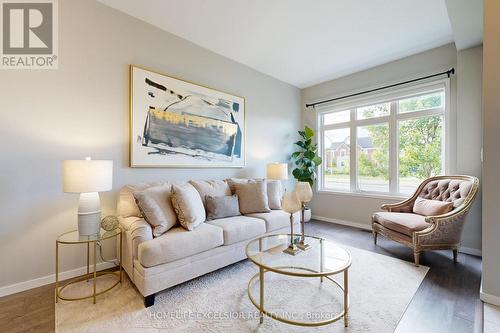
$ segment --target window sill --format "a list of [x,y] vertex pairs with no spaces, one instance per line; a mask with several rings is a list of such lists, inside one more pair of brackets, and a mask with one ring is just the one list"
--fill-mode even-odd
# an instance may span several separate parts
[[347,192],[331,190],[322,189],[324,190],[319,190],[315,193],[322,194],[333,195],[348,196],[366,198],[380,199],[397,200],[404,200],[410,197],[412,194],[389,194],[367,193]]

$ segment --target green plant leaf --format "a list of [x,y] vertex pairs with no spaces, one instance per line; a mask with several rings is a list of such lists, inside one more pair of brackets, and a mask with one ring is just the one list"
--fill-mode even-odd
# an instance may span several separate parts
[[308,150],[304,152],[304,157],[308,159],[313,160],[315,157],[316,156],[314,152],[310,150]]
[[291,157],[295,159],[299,157],[301,154],[301,152],[297,152],[299,151],[292,153]]
[[311,147],[311,141],[312,143],[311,139],[306,140],[304,143],[305,145],[304,149],[309,149],[310,145]]
[[302,138],[307,139],[306,134],[306,132],[304,131],[298,131],[299,134]]
[[304,129],[305,134],[305,138],[308,139],[309,139],[314,136],[314,131],[310,128],[307,126],[305,126],[305,131]]
[[315,156],[312,160],[315,165],[318,166],[322,163],[322,158],[318,156]]
[[304,149],[308,149],[306,147],[306,144],[305,143],[301,141],[297,141],[296,143],[295,141],[295,144]]

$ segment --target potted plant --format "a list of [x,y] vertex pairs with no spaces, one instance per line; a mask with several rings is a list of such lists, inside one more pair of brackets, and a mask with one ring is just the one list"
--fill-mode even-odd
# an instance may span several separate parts
[[316,168],[322,163],[322,159],[317,154],[317,144],[312,142],[312,138],[315,134],[313,130],[307,126],[305,126],[304,130],[298,132],[302,139],[294,143],[301,148],[292,154],[292,157],[295,161],[296,168],[292,172],[294,178],[301,182],[308,182],[312,188],[314,183],[317,178]]
[[[317,154],[317,144],[312,142],[312,138],[315,134],[313,130],[306,125],[303,131],[297,131],[302,139],[294,143],[300,148],[300,149],[292,154],[292,157],[295,161],[296,168],[291,173],[298,182],[304,182],[309,184],[311,188],[312,188],[317,177],[317,167],[322,163],[322,159]],[[305,211],[311,209],[304,206]],[[312,192],[309,188],[309,192],[312,197]]]

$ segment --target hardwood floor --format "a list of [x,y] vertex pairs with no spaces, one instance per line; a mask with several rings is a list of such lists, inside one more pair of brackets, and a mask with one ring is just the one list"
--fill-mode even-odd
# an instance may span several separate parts
[[[429,271],[407,309],[396,330],[397,333],[408,332],[444,333],[449,332],[473,332],[475,315],[480,304],[479,297],[479,291],[481,275],[481,258],[459,253],[458,263],[454,264],[452,258],[452,251],[435,251],[433,252],[424,252],[421,258],[421,264],[431,267]],[[52,284],[5,297],[0,298],[0,332],[54,332],[54,285]],[[306,225],[307,233],[316,235],[355,247],[413,262],[413,255],[411,250],[403,246],[379,236],[378,245],[374,245],[371,233],[367,231],[320,221],[313,221]],[[375,300],[382,305],[384,300]]]

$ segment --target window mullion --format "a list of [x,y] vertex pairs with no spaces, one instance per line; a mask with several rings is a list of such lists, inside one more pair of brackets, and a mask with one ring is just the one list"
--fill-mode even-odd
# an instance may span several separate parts
[[399,192],[398,161],[398,157],[399,153],[398,148],[398,125],[396,117],[398,113],[398,102],[394,100],[391,104],[391,114],[389,122],[389,193],[395,193]]
[[357,163],[357,142],[356,138],[357,136],[355,120],[356,118],[356,107],[351,110],[350,135],[350,186],[352,192],[359,192],[358,180]]

